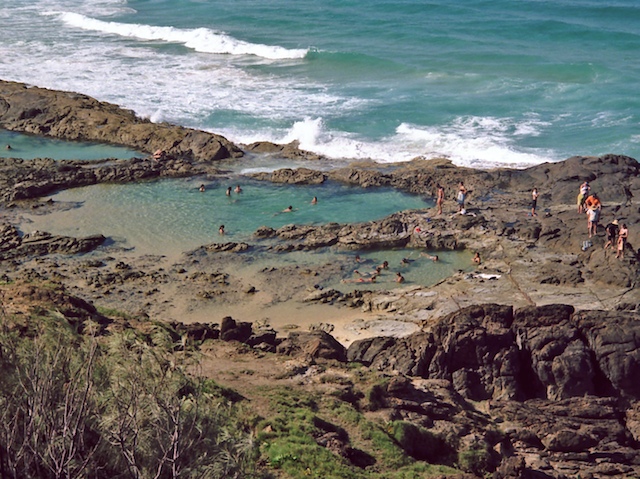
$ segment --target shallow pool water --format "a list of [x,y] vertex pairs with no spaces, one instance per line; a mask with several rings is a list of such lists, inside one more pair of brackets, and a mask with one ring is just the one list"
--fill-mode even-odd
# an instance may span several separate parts
[[[289,224],[355,223],[379,219],[398,211],[419,209],[427,212],[433,205],[432,200],[386,188],[368,188],[350,187],[330,182],[320,185],[282,185],[256,181],[243,174],[255,171],[271,171],[280,167],[296,167],[283,160],[264,157],[226,163],[230,175],[226,178],[205,181],[201,178],[175,179],[122,185],[105,184],[67,190],[51,196],[58,208],[52,213],[43,214],[36,210],[26,216],[20,227],[24,233],[36,230],[78,237],[101,233],[118,246],[129,248],[136,254],[156,254],[174,258],[205,244],[230,241],[263,244],[252,236],[261,225],[276,228]],[[356,289],[378,290],[395,287],[395,271],[401,271],[407,284],[431,285],[461,269],[468,269],[471,257],[464,252],[438,252],[441,261],[434,263],[414,250],[396,250],[359,252],[363,262],[355,263],[355,253],[329,249],[281,254],[266,253],[260,248],[249,253],[250,260],[238,262],[238,273],[249,275],[256,274],[264,267],[293,265],[311,267],[325,264],[340,264],[339,272],[329,286],[345,291]],[[75,159],[128,158],[141,155],[131,150],[104,145],[59,141],[0,130],[0,155],[25,158],[47,157],[55,159]],[[366,275],[385,260],[391,265],[374,283],[351,282],[360,277],[352,271],[357,269]],[[233,191],[238,184],[242,190],[239,194]],[[225,226],[225,234],[221,235],[218,228]],[[5,144],[11,144],[12,150],[3,149]],[[402,257],[410,260],[405,264],[401,263]],[[292,211],[283,211],[291,205]]]
[[[146,156],[145,154],[123,147],[102,144],[82,142],[73,142],[47,138],[19,133],[0,129],[0,158],[7,157],[28,159],[39,158],[51,158],[55,160],[94,160],[106,158],[128,159],[134,157]],[[8,144],[11,148],[7,149]]]
[[[203,180],[193,179],[167,180],[124,185],[104,184],[63,191],[50,197],[65,210],[43,215],[32,213],[22,227],[25,232],[36,229],[58,234],[77,236],[100,234],[113,238],[140,252],[170,255],[176,252],[183,252],[211,242],[254,241],[251,236],[261,225],[277,228],[287,224],[353,223],[379,219],[400,210],[429,208],[431,203],[418,196],[410,195],[391,189],[365,189],[332,183],[309,186],[280,185],[235,177],[227,181],[204,182],[205,192],[198,191]],[[240,181],[242,192],[226,195],[227,187],[235,188]],[[225,234],[221,235],[218,228],[225,226]],[[314,195],[318,200],[315,205],[311,202]],[[291,205],[292,212],[282,212]]]

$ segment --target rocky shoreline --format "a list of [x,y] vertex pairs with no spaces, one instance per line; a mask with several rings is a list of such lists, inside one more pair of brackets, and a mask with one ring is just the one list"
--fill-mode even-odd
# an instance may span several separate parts
[[[257,311],[264,306],[264,291],[271,302],[323,307],[329,319],[312,324],[315,333],[304,334],[253,321],[242,332],[225,337],[301,359],[307,369],[317,360],[357,361],[394,378],[381,393],[379,408],[389,415],[488,446],[495,461],[495,477],[640,477],[640,438],[638,373],[640,368],[638,318],[640,305],[638,253],[640,166],[636,160],[622,155],[582,156],[521,170],[500,169],[485,171],[455,167],[450,161],[417,159],[409,163],[383,166],[364,162],[328,171],[309,168],[316,157],[289,145],[257,144],[243,147],[246,153],[280,155],[310,162],[304,167],[251,175],[258,180],[311,185],[331,180],[365,188],[385,186],[433,198],[438,183],[446,186],[449,198],[460,180],[471,190],[466,215],[459,215],[451,198],[445,204],[445,214],[439,216],[433,211],[402,211],[381,220],[359,224],[291,225],[275,230],[263,227],[255,233],[255,244],[214,243],[186,253],[180,261],[169,265],[162,258],[136,255],[111,246],[107,237],[64,238],[42,233],[24,235],[14,227],[22,212],[36,209],[45,214],[58,206],[40,198],[62,189],[107,182],[125,183],[165,177],[222,175],[218,160],[242,157],[243,149],[215,135],[137,119],[131,112],[79,95],[0,81],[0,128],[61,138],[101,141],[130,147],[150,154],[160,148],[166,153],[161,162],[151,157],[96,162],[0,159],[0,207],[5,218],[0,237],[0,257],[4,282],[47,281],[64,286],[70,294],[96,306],[118,309],[136,317],[174,322],[196,310],[224,312],[238,304],[253,304]],[[270,254],[331,247],[354,251],[395,247],[437,250],[466,249],[480,252],[483,262],[471,273],[458,273],[431,287],[409,285],[385,291],[355,291],[348,293],[313,287],[335,273],[331,266],[266,270],[250,281],[234,276],[234,266],[248,249],[260,249],[262,238],[271,238]],[[602,225],[616,218],[629,225],[630,235],[623,261],[603,247],[606,240],[602,226],[589,248],[582,248],[587,236],[586,218],[576,212],[575,199],[579,184],[586,180],[604,202]],[[353,317],[357,312],[359,331],[340,343],[316,330],[333,331],[331,318]],[[530,192],[535,185],[540,193],[538,217],[528,216]],[[469,404],[477,404],[481,419],[469,413]],[[296,323],[296,316],[279,324]],[[388,328],[376,329],[375,324],[389,324]]]

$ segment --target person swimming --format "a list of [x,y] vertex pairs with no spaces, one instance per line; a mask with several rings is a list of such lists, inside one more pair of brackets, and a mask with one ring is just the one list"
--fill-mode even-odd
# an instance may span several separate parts
[[430,255],[430,254],[425,252],[421,252],[420,255],[426,257],[432,261],[436,263],[439,259],[438,255]]
[[222,224],[219,228],[219,233],[220,235],[224,235],[225,233],[225,226],[223,225]]
[[240,185],[238,184],[235,188],[235,190],[234,188],[235,193],[241,193],[242,191],[242,189]]
[[200,193],[201,192],[205,192],[205,188],[206,189],[204,184],[201,184],[199,188]]
[[341,282],[344,283],[375,283],[377,279],[377,275],[375,274],[367,278],[363,277],[350,279],[342,279]]

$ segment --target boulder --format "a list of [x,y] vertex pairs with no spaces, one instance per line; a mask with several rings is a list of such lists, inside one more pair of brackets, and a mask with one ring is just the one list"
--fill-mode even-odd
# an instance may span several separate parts
[[341,362],[346,362],[347,357],[345,348],[331,335],[320,330],[309,332],[291,332],[287,338],[277,346],[277,353],[297,357],[307,357],[337,360]]

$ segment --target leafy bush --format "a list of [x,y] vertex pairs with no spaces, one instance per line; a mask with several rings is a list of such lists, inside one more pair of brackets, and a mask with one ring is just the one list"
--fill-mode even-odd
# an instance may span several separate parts
[[404,450],[407,454],[416,459],[431,462],[435,462],[442,456],[444,449],[444,443],[440,438],[427,429],[418,426],[404,421],[393,421],[389,426],[392,436]]
[[198,360],[196,353],[176,346],[168,333],[157,327],[150,337],[129,330],[102,339],[94,334],[99,328],[85,327],[85,335],[78,335],[64,318],[53,315],[39,322],[33,337],[22,337],[3,327],[0,333],[0,366],[3,372],[0,381],[0,477],[43,479],[65,477],[71,479],[129,477],[138,479],[190,477],[217,478],[254,477],[256,449],[235,405],[223,394],[217,394],[208,382],[191,374]]

